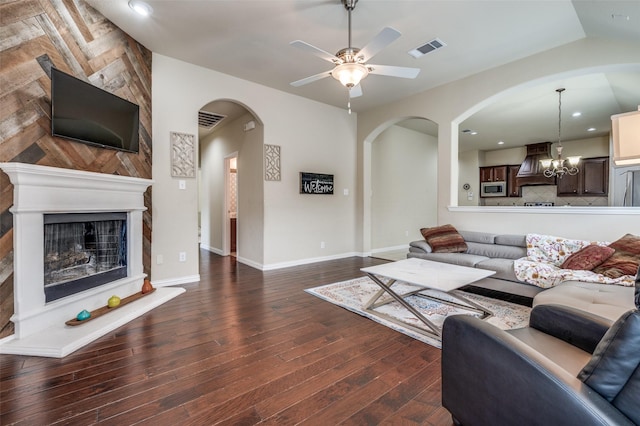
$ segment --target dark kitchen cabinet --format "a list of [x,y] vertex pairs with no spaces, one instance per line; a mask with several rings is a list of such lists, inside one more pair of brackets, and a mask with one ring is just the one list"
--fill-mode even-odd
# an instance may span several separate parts
[[491,167],[480,167],[480,182],[505,182],[507,179],[507,166],[495,166]]
[[582,159],[578,165],[579,171],[575,176],[565,176],[557,179],[557,196],[608,196],[609,157],[597,157],[595,158]]
[[520,165],[508,165],[507,168],[507,193],[509,197],[521,197],[521,187],[517,185],[517,180],[516,180]]

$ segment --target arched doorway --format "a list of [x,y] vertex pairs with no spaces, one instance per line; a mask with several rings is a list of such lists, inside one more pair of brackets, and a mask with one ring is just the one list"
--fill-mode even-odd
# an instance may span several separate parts
[[365,142],[365,178],[364,240],[365,251],[382,256],[405,256],[409,242],[420,237],[419,228],[437,224],[437,124],[427,119],[410,117],[398,119],[381,126]]
[[200,247],[223,256],[234,254],[239,261],[246,263],[262,257],[262,247],[256,247],[250,240],[251,229],[262,227],[262,215],[255,213],[256,209],[252,207],[253,200],[263,200],[262,173],[263,125],[252,111],[242,104],[227,99],[214,101],[203,106],[199,113],[199,203]]

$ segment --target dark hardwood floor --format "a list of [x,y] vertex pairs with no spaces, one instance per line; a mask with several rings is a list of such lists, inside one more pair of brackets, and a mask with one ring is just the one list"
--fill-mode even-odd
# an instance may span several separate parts
[[451,418],[440,402],[440,350],[403,335],[367,319],[305,293],[303,289],[361,276],[360,268],[385,262],[370,258],[351,258],[265,272],[237,263],[230,257],[221,257],[201,251],[201,282],[185,285],[187,292],[63,359],[2,355],[0,359],[0,425],[98,424],[201,425],[222,424],[235,425],[340,424],[363,425],[452,425]]

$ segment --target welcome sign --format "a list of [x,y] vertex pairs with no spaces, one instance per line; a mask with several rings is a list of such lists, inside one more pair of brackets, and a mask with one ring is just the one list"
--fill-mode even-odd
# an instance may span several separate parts
[[300,194],[333,194],[334,188],[334,175],[303,172],[300,172]]

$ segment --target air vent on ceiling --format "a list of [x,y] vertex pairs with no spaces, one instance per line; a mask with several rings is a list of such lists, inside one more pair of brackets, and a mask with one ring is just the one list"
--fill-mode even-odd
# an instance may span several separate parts
[[198,125],[207,129],[211,129],[227,116],[205,111],[198,111]]
[[412,56],[415,58],[418,58],[428,53],[432,52],[447,45],[443,41],[438,38],[436,38],[408,52]]

